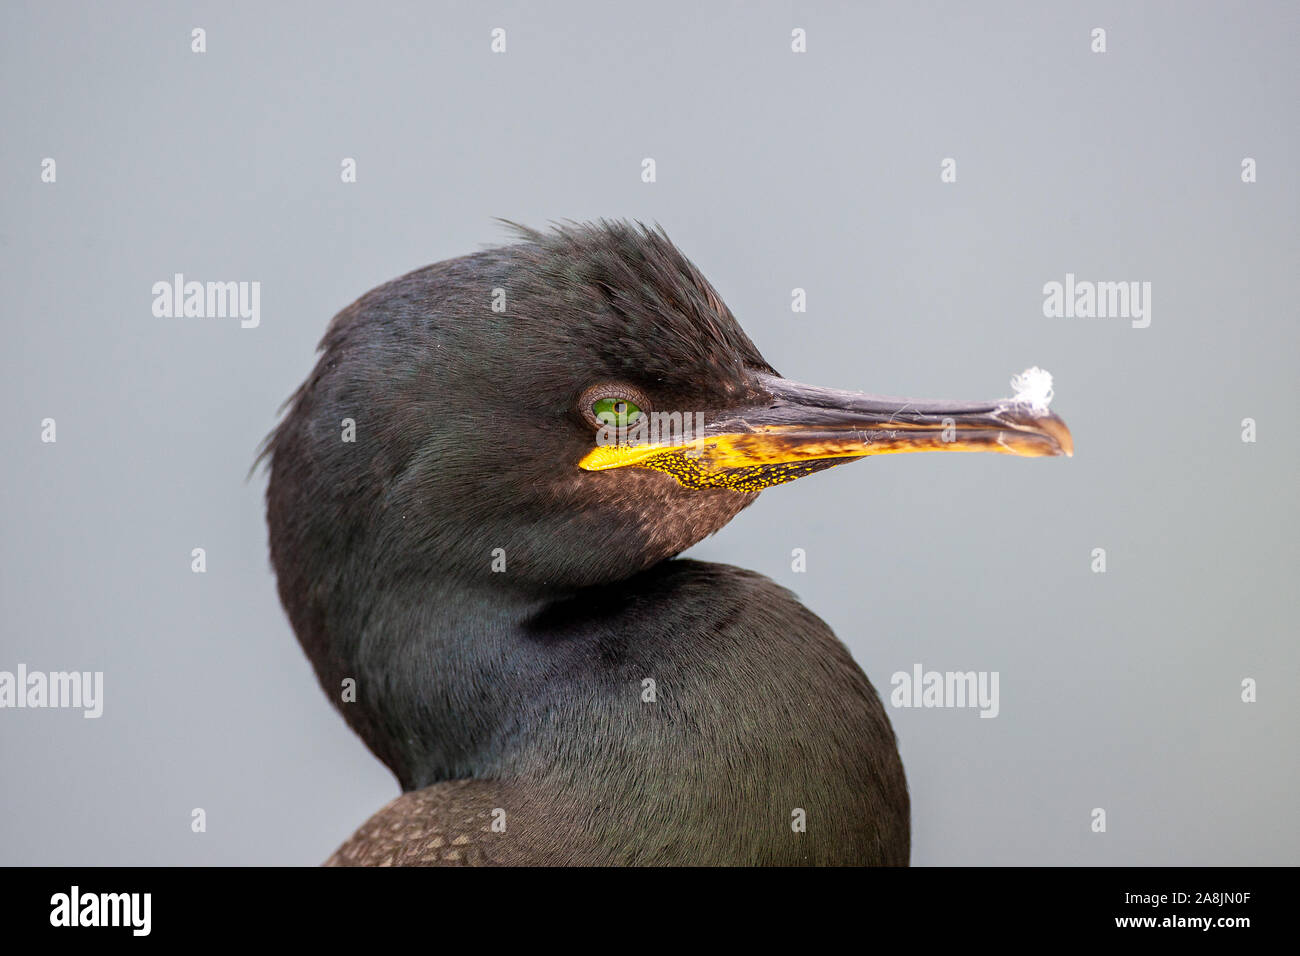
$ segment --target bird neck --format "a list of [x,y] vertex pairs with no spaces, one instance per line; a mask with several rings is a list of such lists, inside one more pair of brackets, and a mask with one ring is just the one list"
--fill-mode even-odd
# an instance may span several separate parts
[[[492,780],[518,820],[589,862],[906,862],[907,794],[892,732],[877,695],[839,640],[789,593],[756,573],[676,558],[619,583],[544,599],[444,582],[389,582],[357,592],[376,596],[368,606],[348,605],[306,646],[331,697],[347,675],[356,679],[355,701],[337,703],[344,716],[409,791],[452,779]],[[820,824],[804,841],[789,839],[791,813],[815,814]]]
[[[397,777],[404,790],[417,789],[439,781],[487,776],[498,770],[506,753],[502,742],[508,738],[517,680],[530,663],[512,655],[523,621],[543,607],[543,597],[509,589],[491,589],[437,580],[406,580],[358,589],[364,601],[333,601],[309,633],[296,629],[322,684],[348,723]],[[351,677],[352,695],[344,694]]]
[[[590,739],[617,722],[630,721],[622,734],[649,742],[657,728],[638,719],[653,712],[662,675],[687,670],[694,694],[716,698],[741,694],[742,688],[727,688],[728,671],[703,666],[717,650],[706,638],[736,604],[735,596],[713,585],[714,570],[727,567],[672,559],[620,582],[585,589],[545,594],[461,578],[375,577],[349,590],[317,589],[326,602],[315,614],[295,614],[298,634],[323,686],[350,725],[409,791],[445,780],[545,773],[557,756],[576,752],[559,744],[570,738]],[[581,759],[564,773],[601,775],[600,759]],[[766,666],[763,647],[754,647],[750,671]]]

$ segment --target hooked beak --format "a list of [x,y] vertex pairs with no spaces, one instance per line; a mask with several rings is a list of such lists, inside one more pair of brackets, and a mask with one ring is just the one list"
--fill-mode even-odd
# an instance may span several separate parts
[[707,416],[678,415],[669,422],[703,422],[703,429],[679,426],[678,435],[656,432],[654,417],[622,431],[617,441],[602,441],[578,463],[586,471],[638,466],[668,472],[689,487],[726,487],[749,493],[864,456],[921,451],[985,451],[1029,457],[1073,455],[1072,437],[1063,420],[1045,409],[1010,398],[985,402],[928,401],[884,397],[804,385],[766,374],[758,380],[767,400]]

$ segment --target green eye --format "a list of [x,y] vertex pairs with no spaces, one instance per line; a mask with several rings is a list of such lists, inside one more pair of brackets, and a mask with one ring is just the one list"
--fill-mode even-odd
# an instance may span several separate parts
[[625,398],[612,397],[598,399],[592,407],[595,418],[604,425],[610,425],[621,428],[635,423],[643,414],[640,408]]

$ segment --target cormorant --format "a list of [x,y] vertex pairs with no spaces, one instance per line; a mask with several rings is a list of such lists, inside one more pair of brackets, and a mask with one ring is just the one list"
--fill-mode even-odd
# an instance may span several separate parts
[[875,690],[832,631],[790,592],[753,571],[673,557],[723,526],[765,488],[870,454],[924,450],[986,450],[1029,456],[1070,454],[1070,432],[1046,407],[1013,400],[962,404],[889,399],[802,385],[781,378],[753,345],[711,285],[658,228],[606,221],[519,232],[517,242],[419,269],[366,293],[331,321],[318,363],[266,444],[271,555],[283,605],[327,695],[370,748],[396,775],[404,793],[373,817],[328,861],[337,864],[906,864],[909,859],[909,796],[892,728]]

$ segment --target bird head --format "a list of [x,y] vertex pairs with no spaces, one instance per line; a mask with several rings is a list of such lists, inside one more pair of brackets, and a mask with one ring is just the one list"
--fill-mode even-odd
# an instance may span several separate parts
[[798,384],[783,378],[765,361],[711,285],[658,229],[606,222],[562,226],[544,233],[518,227],[521,241],[412,272],[367,294],[335,318],[322,344],[321,360],[269,442],[273,477],[268,493],[273,543],[287,560],[317,563],[346,550],[356,562],[402,574],[437,574],[478,585],[555,592],[618,581],[679,552],[725,525],[764,488],[870,455],[921,451],[988,451],[1032,457],[1072,453],[1069,431],[1045,406],[1012,400],[966,403],[889,398]]

